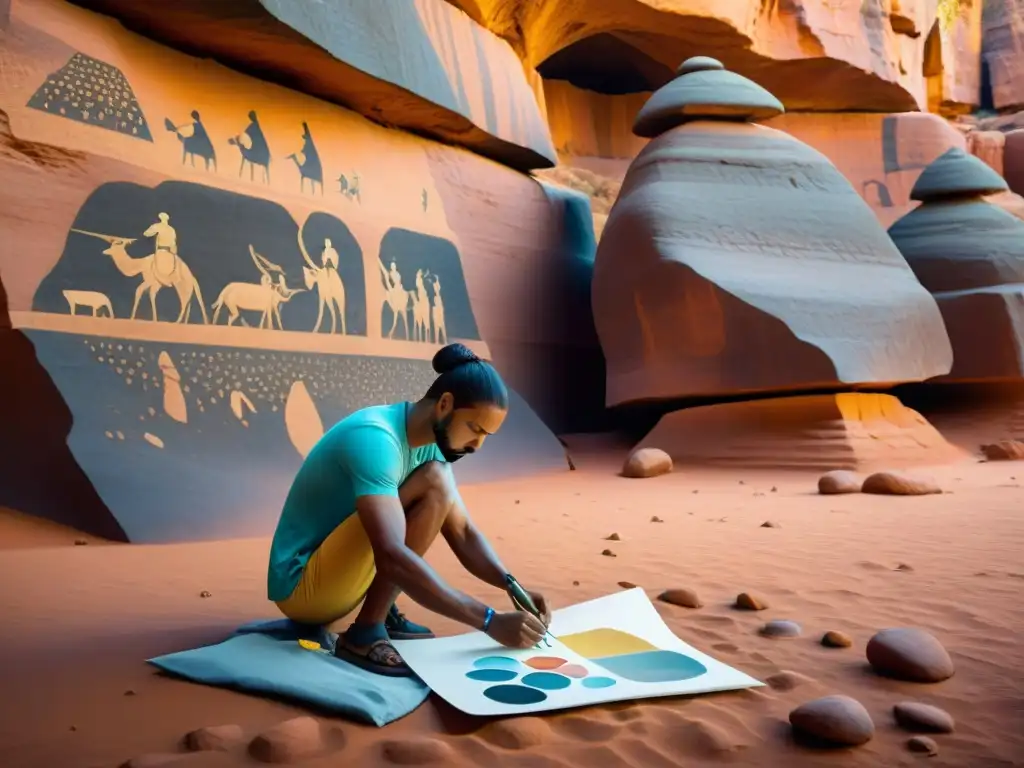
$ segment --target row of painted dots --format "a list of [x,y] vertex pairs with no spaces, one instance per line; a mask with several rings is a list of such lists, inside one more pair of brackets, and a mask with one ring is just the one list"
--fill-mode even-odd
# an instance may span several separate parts
[[531,657],[523,663],[528,667],[539,671],[529,672],[522,677],[517,685],[509,683],[520,675],[521,663],[516,659],[500,656],[491,656],[476,660],[472,666],[476,668],[467,673],[467,677],[476,681],[500,683],[489,687],[483,691],[485,696],[500,703],[525,705],[543,702],[547,697],[546,691],[561,690],[570,686],[573,679],[579,679],[583,687],[594,689],[605,688],[616,684],[613,678],[598,676],[590,676],[589,671],[581,665],[568,663],[565,659],[548,656]]

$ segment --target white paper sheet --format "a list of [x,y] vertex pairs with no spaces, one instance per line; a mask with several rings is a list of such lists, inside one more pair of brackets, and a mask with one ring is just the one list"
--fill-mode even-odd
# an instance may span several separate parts
[[[505,649],[480,631],[446,638],[398,641],[393,643],[408,664],[431,689],[455,707],[471,715],[512,715],[590,705],[605,702],[759,687],[763,683],[696,650],[671,633],[642,589],[636,588],[554,611],[548,640],[539,647],[526,650]],[[540,657],[551,659],[551,669],[541,669]]]

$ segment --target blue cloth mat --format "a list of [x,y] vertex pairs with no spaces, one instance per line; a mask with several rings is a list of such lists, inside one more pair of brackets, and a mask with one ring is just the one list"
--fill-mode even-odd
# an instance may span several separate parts
[[337,637],[323,628],[305,626],[284,620],[249,623],[238,628],[232,636],[220,643],[148,659],[149,663],[163,670],[196,682],[257,693],[274,695],[308,704],[364,722],[382,726],[407,715],[423,703],[431,691],[418,677],[396,678],[372,673],[329,655],[304,649],[297,643],[299,639],[313,640],[330,650]]

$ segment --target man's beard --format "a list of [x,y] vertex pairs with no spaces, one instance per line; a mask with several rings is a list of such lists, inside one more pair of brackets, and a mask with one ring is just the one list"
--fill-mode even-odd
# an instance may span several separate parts
[[453,414],[449,414],[448,416],[442,419],[434,421],[432,428],[436,443],[446,461],[450,463],[454,463],[466,455],[475,452],[472,448],[468,447],[462,450],[456,450],[452,447],[449,439],[448,430],[452,420]]

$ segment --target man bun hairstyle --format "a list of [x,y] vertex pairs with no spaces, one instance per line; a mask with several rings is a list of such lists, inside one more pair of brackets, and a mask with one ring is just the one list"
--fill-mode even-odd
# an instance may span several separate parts
[[462,343],[452,343],[440,349],[433,357],[432,368],[439,374],[425,395],[426,399],[437,400],[446,392],[452,395],[455,409],[480,405],[493,405],[507,410],[509,401],[508,390],[497,370],[488,362],[482,359]]

